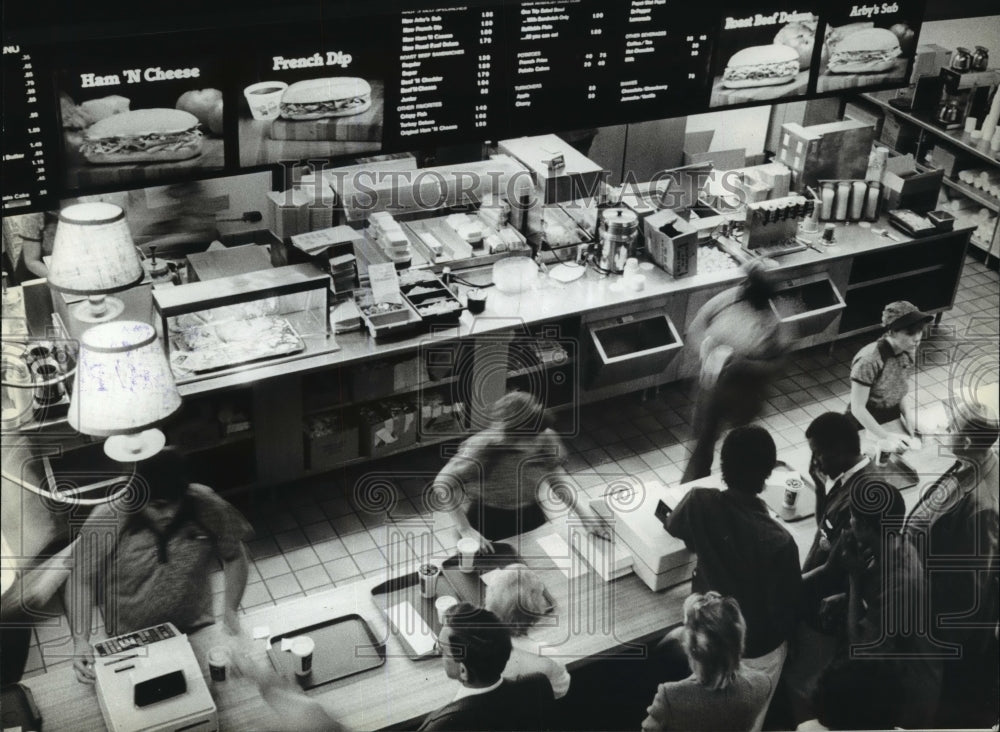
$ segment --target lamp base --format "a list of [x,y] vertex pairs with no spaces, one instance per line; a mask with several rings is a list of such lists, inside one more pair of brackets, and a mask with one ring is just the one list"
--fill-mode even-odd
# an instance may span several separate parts
[[118,298],[107,296],[102,296],[98,298],[91,298],[71,306],[70,311],[73,317],[82,322],[91,323],[98,323],[111,320],[119,316],[124,311],[124,303]]
[[104,452],[111,459],[121,463],[137,462],[152,457],[165,447],[166,440],[163,432],[157,429],[150,429],[137,434],[111,436],[104,442]]

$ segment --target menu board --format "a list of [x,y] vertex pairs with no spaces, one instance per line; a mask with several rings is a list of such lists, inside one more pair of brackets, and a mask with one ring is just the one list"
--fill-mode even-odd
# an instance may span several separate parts
[[506,113],[513,135],[663,117],[668,108],[674,113],[703,106],[715,19],[688,9],[678,14],[675,3],[664,0],[631,0],[614,4],[594,0],[532,0],[507,7],[508,34],[506,59],[510,84]]
[[782,101],[804,97],[807,93],[819,26],[819,2],[815,0],[791,3],[773,1],[762,5],[757,4],[752,11],[743,6],[734,6],[724,11],[712,68],[713,77],[710,104],[712,108],[740,104]]
[[[276,27],[256,38],[250,66],[235,69],[240,165],[248,167],[286,162],[372,154],[383,149],[387,72],[395,65],[389,55],[392,49],[382,44],[386,33],[359,33],[357,29],[362,24],[344,23],[332,28],[313,28],[304,33],[298,28]],[[370,18],[363,24],[371,28],[384,28],[391,20]]]
[[431,8],[426,10],[402,11],[398,20],[400,39],[398,51],[398,98],[393,109],[396,121],[392,144],[403,149],[418,147],[444,139],[485,138],[498,128],[495,120],[501,113],[498,102],[503,85],[500,76],[501,47],[498,41],[501,20],[499,11],[491,7],[462,7]]
[[892,2],[846,2],[838,9],[828,11],[825,17],[824,41],[815,90],[819,93],[879,88],[904,84],[908,78],[916,49],[924,8],[923,0],[892,0]]
[[2,197],[2,209],[5,214],[24,209],[37,209],[54,190],[55,160],[45,133],[45,111],[44,96],[40,91],[39,81],[42,76],[34,54],[18,44],[4,45],[2,73],[4,96],[2,147],[4,187]]
[[142,41],[106,42],[82,45],[62,62],[54,80],[59,99],[59,119],[63,151],[63,181],[66,191],[132,187],[202,175],[225,168],[223,70],[219,61],[195,46],[177,47],[167,35]]

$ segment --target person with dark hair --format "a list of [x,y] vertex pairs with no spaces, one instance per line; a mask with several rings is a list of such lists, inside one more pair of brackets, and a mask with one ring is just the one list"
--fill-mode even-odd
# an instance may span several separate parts
[[988,727],[997,719],[997,643],[993,628],[1000,612],[1000,476],[994,447],[1000,432],[1000,421],[993,407],[959,397],[954,404],[949,434],[945,439],[957,459],[953,467],[923,493],[907,518],[905,530],[912,542],[927,549],[923,558],[929,573],[931,636],[938,641],[955,645],[960,651],[957,657],[943,659],[942,695],[935,727]]
[[899,452],[909,448],[910,442],[905,435],[890,432],[882,426],[900,418],[911,433],[917,432],[916,411],[906,398],[914,368],[916,351],[922,339],[924,327],[934,318],[907,301],[897,301],[889,304],[884,308],[881,321],[884,332],[878,340],[863,347],[854,357],[851,368],[851,389],[849,413],[855,418],[856,427],[867,429],[876,439],[885,440],[889,449]]
[[683,680],[660,684],[642,725],[644,732],[659,730],[677,730],[706,731],[759,729],[774,684],[765,673],[742,662],[746,626],[737,600],[711,591],[689,595],[684,604],[684,624],[680,632],[682,645],[692,674]]
[[884,730],[896,728],[900,724],[902,700],[902,688],[896,667],[891,661],[876,659],[841,659],[828,666],[820,675],[814,696],[817,718],[798,725],[797,730],[804,732],[827,730]]
[[419,730],[532,730],[547,729],[553,721],[554,700],[551,686],[544,675],[533,675],[514,681],[504,679],[502,675],[511,654],[512,647],[509,629],[490,611],[462,602],[453,606],[446,611],[438,643],[444,662],[445,673],[450,678],[460,682],[461,688],[453,701],[428,715]]
[[719,293],[700,308],[688,329],[687,340],[700,345],[701,369],[692,422],[696,443],[681,480],[687,482],[710,475],[717,440],[724,423],[728,421],[735,425],[746,425],[756,417],[764,404],[767,387],[782,367],[790,338],[768,302],[775,292],[772,277],[763,264],[754,262],[747,266],[745,280],[738,286]]
[[546,487],[578,517],[591,532],[607,538],[607,527],[585,501],[577,501],[565,468],[565,451],[556,433],[546,425],[543,407],[535,397],[525,392],[515,391],[502,396],[494,405],[491,424],[466,440],[436,477],[435,490],[444,495],[460,535],[478,540],[485,551],[493,551],[491,542],[523,533],[543,525],[547,520],[538,498],[539,491]]
[[698,557],[692,583],[694,592],[714,591],[735,598],[746,620],[746,656],[748,664],[767,673],[775,687],[786,655],[787,643],[798,608],[801,577],[797,547],[790,533],[772,517],[759,495],[776,463],[776,447],[770,435],[764,428],[757,425],[733,428],[724,440],[721,452],[722,475],[728,489],[693,488],[681,501],[667,519],[666,527],[670,534],[682,540]]
[[849,577],[847,601],[846,633],[851,657],[865,659],[894,659],[904,694],[900,724],[905,728],[927,728],[933,726],[941,688],[941,658],[948,651],[931,637],[928,614],[918,609],[926,607],[926,585],[921,561],[914,546],[903,532],[905,503],[900,493],[890,486],[856,484],[851,488],[850,513],[850,529],[840,541],[834,561],[843,565]]
[[171,621],[184,633],[214,622],[209,574],[221,563],[225,578],[225,625],[233,635],[241,632],[237,611],[247,581],[248,563],[244,542],[253,534],[248,523],[236,509],[206,486],[189,482],[185,461],[176,449],[168,448],[137,465],[131,490],[113,503],[97,506],[81,528],[73,549],[72,569],[65,596],[67,615],[74,642],[74,667],[79,681],[93,683],[93,653],[89,643],[95,591],[102,587],[105,628],[111,636]]

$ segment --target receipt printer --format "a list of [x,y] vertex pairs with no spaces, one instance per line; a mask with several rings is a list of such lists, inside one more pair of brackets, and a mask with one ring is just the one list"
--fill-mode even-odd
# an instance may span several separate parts
[[107,727],[111,732],[181,732],[214,732],[219,729],[217,711],[188,638],[169,622],[94,643],[95,657],[96,690],[100,707]]
[[601,512],[606,521],[611,523],[618,539],[624,543],[632,555],[634,572],[655,592],[681,583],[691,578],[696,560],[694,555],[681,540],[672,536],[663,529],[667,515],[681,500],[689,486],[668,488],[658,481],[644,481],[638,484],[628,479],[609,485],[604,501],[605,507]]

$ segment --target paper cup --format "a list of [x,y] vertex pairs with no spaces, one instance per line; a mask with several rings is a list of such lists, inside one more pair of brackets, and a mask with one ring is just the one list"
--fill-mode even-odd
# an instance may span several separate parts
[[255,120],[266,121],[275,119],[279,116],[281,99],[288,84],[280,81],[266,81],[253,84],[244,89],[244,94],[249,106],[252,115]]
[[223,646],[215,646],[210,649],[208,657],[208,662],[211,680],[218,682],[225,681],[227,676],[227,669],[230,659],[230,654],[228,649]]
[[783,501],[784,508],[793,509],[796,505],[799,493],[802,487],[802,482],[795,478],[786,480]]
[[479,541],[473,538],[464,538],[459,540],[457,547],[460,554],[460,568],[462,572],[468,573],[473,572],[475,556],[479,549]]
[[423,598],[432,599],[436,596],[436,585],[442,569],[436,565],[429,563],[425,563],[420,565],[418,572],[420,587],[420,593]]
[[445,612],[451,607],[457,604],[458,601],[455,597],[446,595],[437,598],[435,602],[435,608],[439,623],[443,624]]
[[890,448],[887,440],[878,440],[876,444],[876,462],[878,466],[886,466],[893,452]]
[[313,654],[315,645],[313,640],[307,636],[302,636],[295,639],[292,644],[291,650],[294,660],[294,671],[297,676],[308,676],[312,671]]

